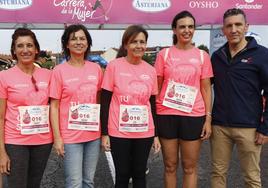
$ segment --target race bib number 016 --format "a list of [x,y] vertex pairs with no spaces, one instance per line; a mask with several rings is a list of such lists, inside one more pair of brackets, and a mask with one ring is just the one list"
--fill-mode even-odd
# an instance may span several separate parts
[[193,107],[198,91],[195,87],[193,87],[178,83],[171,81],[168,84],[164,98],[163,103],[164,106],[178,110],[189,113],[192,111]]
[[100,104],[78,104],[80,105],[75,105],[70,107],[69,110],[68,129],[78,130],[95,131],[99,131],[100,120]]
[[148,107],[144,105],[120,105],[119,127],[119,131],[122,132],[147,132],[148,130]]
[[36,134],[43,133],[48,133],[49,131],[49,106],[47,105],[42,105],[38,106],[22,106],[18,107],[19,111],[19,119],[21,131],[21,134],[24,135]]

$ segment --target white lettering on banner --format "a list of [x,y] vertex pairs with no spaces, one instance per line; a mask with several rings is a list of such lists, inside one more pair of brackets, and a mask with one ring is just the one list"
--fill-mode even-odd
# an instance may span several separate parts
[[170,0],[134,0],[132,4],[134,8],[140,11],[149,12],[158,12],[166,10],[169,8],[170,8],[171,4]]
[[[86,2],[85,0],[54,0],[54,6],[58,7],[62,7],[61,14],[67,14],[72,15],[72,19],[77,19],[84,22],[87,18],[91,19],[94,18],[94,14],[96,13],[95,3],[93,6],[90,2]],[[102,8],[102,11],[104,11],[102,6],[101,4],[97,5]]]
[[236,3],[236,5],[235,3],[236,8],[243,9],[261,9],[263,8],[263,4],[257,4],[259,3],[253,4],[251,3],[254,3],[254,0],[244,0],[245,2],[245,4]]
[[250,3],[254,2],[254,0],[245,0],[246,3]]
[[73,14],[72,19],[76,16],[79,20],[84,21],[87,19],[85,18],[92,18],[94,14],[95,10],[93,11],[86,10],[86,7],[84,7],[84,10],[83,10],[79,8],[75,7],[73,11]]
[[32,5],[32,0],[0,0],[0,9],[4,9],[13,10],[21,9],[29,7]]
[[215,9],[219,7],[219,2],[215,1],[190,1],[189,3],[189,7],[192,8],[202,8],[200,9],[211,8],[209,9],[213,8]]
[[235,4],[236,8],[241,9],[262,9],[263,7],[263,5],[261,4],[253,4],[255,5],[251,4],[241,4],[237,3]]

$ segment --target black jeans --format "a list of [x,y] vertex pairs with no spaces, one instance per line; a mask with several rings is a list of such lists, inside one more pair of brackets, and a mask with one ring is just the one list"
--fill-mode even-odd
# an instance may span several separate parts
[[149,154],[153,141],[153,137],[148,138],[136,139],[118,138],[114,137],[110,137],[111,145],[111,150],[115,167],[116,177],[115,188],[128,188],[129,178],[132,177],[133,181],[133,188],[146,188],[146,181],[145,174],[147,162]]
[[52,144],[36,145],[18,145],[6,144],[5,146],[8,155],[11,161],[11,168],[10,175],[7,175],[7,182],[8,188],[39,188],[46,165],[52,148]]

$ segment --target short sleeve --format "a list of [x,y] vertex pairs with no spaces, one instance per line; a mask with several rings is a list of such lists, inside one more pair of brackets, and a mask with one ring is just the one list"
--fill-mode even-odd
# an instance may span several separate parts
[[163,77],[164,75],[164,64],[165,62],[164,57],[165,53],[168,48],[161,50],[158,54],[156,59],[154,67],[155,67],[156,72],[157,76]]
[[213,77],[213,73],[211,61],[209,55],[204,51],[203,50],[204,60],[204,61],[202,65],[201,74],[201,79],[203,79]]
[[62,81],[63,83],[60,70],[61,69],[57,69],[57,66],[52,72],[50,86],[50,97],[56,99],[60,99],[62,94]]
[[102,82],[102,88],[109,91],[113,92],[114,86],[114,80],[115,74],[114,76],[115,72],[114,74],[115,68],[115,62],[113,61],[108,64],[104,73],[103,81]]
[[0,75],[0,98],[5,99],[7,99],[7,85],[5,81],[4,72],[1,72]]

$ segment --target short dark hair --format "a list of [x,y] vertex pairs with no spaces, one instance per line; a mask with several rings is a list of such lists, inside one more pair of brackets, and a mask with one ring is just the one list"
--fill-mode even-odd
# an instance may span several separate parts
[[92,39],[87,29],[84,25],[80,24],[75,24],[68,26],[64,31],[64,32],[61,38],[62,49],[64,53],[65,57],[67,60],[70,59],[70,52],[68,48],[67,48],[70,37],[70,35],[80,30],[81,30],[85,33],[88,45],[88,47],[84,55],[84,58],[85,60],[90,52],[90,51],[92,44]]
[[127,54],[127,50],[125,49],[125,45],[127,45],[131,40],[135,39],[135,38],[139,33],[143,33],[145,35],[146,43],[148,39],[148,32],[140,25],[132,25],[128,27],[127,28],[124,33],[122,39],[121,45],[118,52],[117,57],[117,58],[126,56]]
[[246,22],[247,22],[246,15],[244,11],[240,9],[236,8],[232,8],[227,10],[226,10],[223,16],[223,21],[224,23],[225,19],[231,16],[239,15],[240,14],[244,17],[245,21]]
[[[196,25],[196,21],[193,15],[188,11],[184,10],[184,11],[179,12],[173,19],[171,26],[172,29],[175,29],[177,26],[177,21],[180,19],[188,17],[192,18],[194,22],[194,28]],[[173,44],[176,45],[178,41],[177,37],[174,33],[173,35]]]
[[40,46],[35,34],[29,29],[25,28],[17,28],[14,32],[12,36],[11,50],[11,54],[13,59],[17,60],[17,56],[14,51],[15,51],[15,44],[16,40],[20,37],[27,36],[31,37],[34,43],[35,47],[36,48],[38,53],[35,56],[35,60],[37,59],[40,51]]

